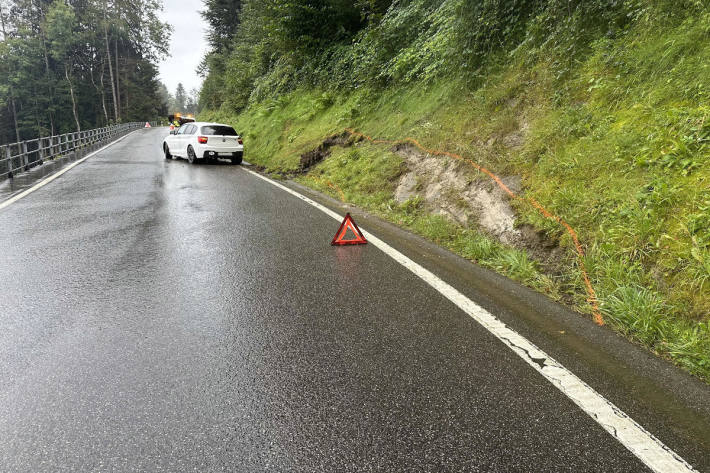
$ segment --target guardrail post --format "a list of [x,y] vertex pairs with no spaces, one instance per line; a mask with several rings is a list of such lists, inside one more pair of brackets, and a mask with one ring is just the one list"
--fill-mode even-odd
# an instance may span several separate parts
[[43,164],[44,156],[44,150],[43,146],[44,138],[39,138],[38,141],[38,157],[39,157],[38,161],[38,165],[42,165]]
[[8,168],[8,176],[9,178],[13,178],[13,163],[11,151],[11,145],[7,145],[5,148],[6,160]]
[[26,171],[30,170],[29,163],[28,149],[26,141],[21,142],[21,150],[22,154],[21,161],[25,171]]

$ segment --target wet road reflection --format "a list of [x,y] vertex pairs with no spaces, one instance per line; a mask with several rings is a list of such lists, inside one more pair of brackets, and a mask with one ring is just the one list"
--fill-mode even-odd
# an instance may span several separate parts
[[418,471],[529,471],[533,464],[538,471],[645,471],[636,459],[536,373],[437,293],[371,245],[334,248],[329,244],[338,224],[302,202],[251,176],[242,167],[223,164],[192,166],[182,160],[164,161],[160,149],[161,129],[151,129],[108,149],[0,214],[0,279],[2,286],[0,308],[0,464],[9,471]]

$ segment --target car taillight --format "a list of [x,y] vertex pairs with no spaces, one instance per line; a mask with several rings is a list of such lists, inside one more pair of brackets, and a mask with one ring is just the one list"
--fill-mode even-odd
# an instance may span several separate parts
[[208,141],[208,137],[204,136],[198,136],[198,143],[202,144],[206,144]]
[[242,145],[243,143],[243,141],[241,137],[240,137],[237,139],[238,143],[238,144]]

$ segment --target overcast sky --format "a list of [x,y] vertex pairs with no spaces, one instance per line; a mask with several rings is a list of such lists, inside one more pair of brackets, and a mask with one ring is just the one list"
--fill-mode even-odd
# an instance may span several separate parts
[[206,25],[199,12],[203,7],[202,0],[164,0],[164,9],[161,15],[161,20],[172,25],[174,30],[170,42],[170,56],[159,65],[160,79],[167,87],[170,93],[174,94],[178,83],[182,82],[187,92],[194,88],[200,89],[201,79],[196,73],[196,69],[207,51],[207,44],[205,38]]

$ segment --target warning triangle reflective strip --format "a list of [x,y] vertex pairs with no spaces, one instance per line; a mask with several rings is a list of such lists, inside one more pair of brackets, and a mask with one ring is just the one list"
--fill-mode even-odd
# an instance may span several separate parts
[[[352,241],[358,239],[359,237],[350,222],[347,222],[338,238],[338,240],[347,241]],[[348,230],[352,230],[351,231],[354,237],[347,240],[345,238],[346,235]]]
[[[342,245],[365,244],[367,243],[367,241],[362,233],[359,229],[349,213],[347,213],[344,219],[334,237],[331,243],[333,245]],[[355,238],[351,239],[345,239],[348,230],[351,230]]]

